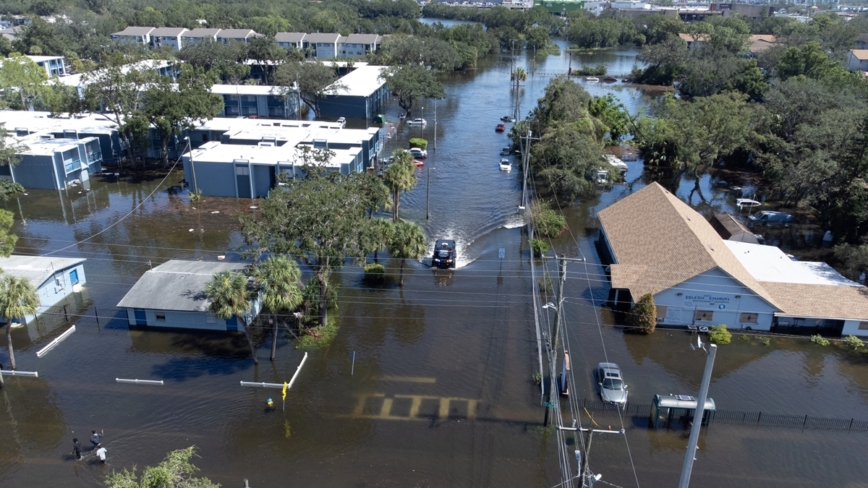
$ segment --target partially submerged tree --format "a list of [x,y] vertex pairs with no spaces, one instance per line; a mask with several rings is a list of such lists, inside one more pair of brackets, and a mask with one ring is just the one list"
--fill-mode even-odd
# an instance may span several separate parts
[[225,271],[216,274],[206,288],[205,293],[211,301],[210,309],[218,318],[227,319],[235,317],[242,327],[253,357],[254,363],[258,365],[254,344],[250,333],[247,315],[250,311],[253,303],[253,290],[249,283],[248,277],[241,273]]
[[263,308],[271,314],[272,326],[272,346],[270,360],[275,360],[279,315],[289,313],[298,307],[303,301],[301,278],[301,272],[296,262],[284,256],[273,256],[256,264],[253,271],[253,276],[262,294],[262,300]]
[[26,56],[13,52],[0,65],[0,88],[8,101],[21,110],[28,110],[32,107],[33,101],[45,88],[45,83],[47,76],[45,69]]
[[439,82],[432,71],[423,66],[415,64],[391,67],[384,73],[384,77],[390,90],[398,96],[399,106],[405,110],[409,116],[415,102],[427,98],[442,98],[446,96],[443,84]]
[[156,466],[146,467],[143,471],[141,477],[137,477],[135,468],[131,471],[125,469],[120,472],[113,472],[106,480],[107,488],[217,488],[221,486],[204,477],[198,478],[193,475],[200,470],[192,464],[191,459],[195,454],[196,448],[192,446],[187,448],[170,452],[162,462]]
[[628,324],[632,327],[633,332],[645,334],[652,334],[656,328],[657,317],[656,310],[656,306],[652,295],[650,293],[644,295],[634,304],[629,313],[628,320]]
[[392,192],[392,197],[393,221],[397,223],[400,218],[400,198],[402,192],[408,191],[416,186],[418,181],[415,172],[415,166],[413,158],[409,152],[402,150],[396,150],[393,154],[393,161],[384,172],[384,180],[386,184]]
[[0,314],[6,321],[6,336],[8,352],[11,368],[15,371],[16,365],[11,334],[11,327],[14,320],[24,318],[37,312],[39,305],[39,299],[35,289],[28,279],[6,275],[0,283]]
[[390,237],[389,242],[389,250],[392,257],[400,259],[399,287],[404,285],[404,266],[406,259],[418,259],[427,252],[427,244],[426,237],[423,230],[415,223],[405,221],[401,221],[394,224],[394,231]]
[[334,67],[325,64],[318,60],[314,62],[298,61],[289,61],[279,66],[274,75],[275,84],[281,87],[285,93],[291,93],[297,90],[300,98],[310,109],[314,111],[315,117],[320,118],[319,98],[325,94],[328,86],[332,91],[339,92],[346,87],[338,81],[337,73]]

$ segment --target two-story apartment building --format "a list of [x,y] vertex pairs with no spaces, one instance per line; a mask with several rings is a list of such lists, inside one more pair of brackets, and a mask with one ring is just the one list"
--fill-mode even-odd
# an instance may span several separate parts
[[275,40],[278,45],[284,49],[288,49],[292,48],[297,49],[302,49],[306,46],[304,42],[307,35],[308,34],[299,32],[280,32],[275,35]]
[[130,26],[123,30],[112,34],[112,40],[116,43],[125,43],[136,44],[144,46],[149,46],[151,43],[151,33],[156,29],[153,27],[144,27]]
[[341,37],[339,33],[317,33],[313,34],[307,34],[304,39],[305,46],[310,48],[314,57],[321,59],[331,59],[337,57],[339,52],[338,46],[338,42]]
[[363,56],[369,53],[376,52],[383,38],[376,34],[350,34],[349,36],[342,38],[339,44],[340,55],[337,57],[348,57],[350,58]]
[[189,30],[181,34],[181,39],[184,47],[203,41],[208,41],[217,42],[217,36],[221,29],[203,28],[197,28],[195,29]]
[[180,50],[183,46],[182,35],[189,30],[185,28],[163,27],[165,28],[156,28],[150,33],[151,43],[154,48],[158,48],[167,47],[173,50]]
[[848,60],[848,71],[857,71],[868,72],[868,49],[854,49],[849,51]]
[[225,44],[234,41],[248,43],[252,39],[264,36],[250,29],[221,29],[217,34],[216,38]]
[[0,167],[0,179],[6,179],[20,184],[27,189],[64,189],[75,181],[87,188],[89,184],[89,175],[102,170],[102,154],[99,139],[94,136],[80,139],[57,139],[50,135],[42,134],[15,140],[17,144],[23,145],[25,149],[18,153],[21,162],[13,167],[9,165]]
[[48,77],[57,76],[64,76],[67,74],[64,57],[62,56],[45,56],[29,55],[27,56],[39,66],[44,68]]
[[289,119],[298,117],[297,111],[299,106],[296,91],[284,92],[281,87],[258,85],[234,85],[218,84],[211,87],[212,93],[221,95],[224,100],[224,108],[219,116],[226,117],[233,117],[242,116],[254,118],[274,118]]

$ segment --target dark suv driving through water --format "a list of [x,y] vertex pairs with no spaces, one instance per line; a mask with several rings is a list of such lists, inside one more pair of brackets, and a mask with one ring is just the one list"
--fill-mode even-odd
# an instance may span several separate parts
[[441,239],[436,241],[432,259],[432,265],[442,269],[455,268],[457,259],[454,240]]

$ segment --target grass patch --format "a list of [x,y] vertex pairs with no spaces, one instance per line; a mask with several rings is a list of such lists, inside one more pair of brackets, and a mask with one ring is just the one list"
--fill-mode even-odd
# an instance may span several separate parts
[[322,349],[330,345],[337,335],[339,327],[334,319],[331,319],[329,325],[325,326],[319,326],[305,329],[304,334],[297,339],[296,348],[306,350],[313,350]]

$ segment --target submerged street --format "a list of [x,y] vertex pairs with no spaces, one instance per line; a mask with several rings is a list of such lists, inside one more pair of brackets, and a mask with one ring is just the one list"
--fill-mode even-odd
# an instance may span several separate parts
[[[86,258],[87,285],[74,304],[41,320],[35,331],[13,330],[19,370],[39,372],[39,378],[9,377],[0,397],[0,486],[98,486],[111,471],[158,463],[169,450],[197,445],[201,473],[226,487],[305,486],[457,486],[550,487],[561,482],[557,435],[541,426],[544,412],[534,374],[538,368],[530,257],[520,213],[521,176],[515,155],[510,173],[498,170],[499,151],[510,141],[493,127],[514,108],[509,76],[514,63],[529,70],[529,56],[503,56],[484,59],[478,70],[446,76],[446,100],[428,103],[412,113],[429,121],[423,129],[398,123],[399,107],[391,102],[384,111],[397,130],[383,152],[405,147],[410,136],[429,139],[429,153],[416,188],[402,196],[402,217],[424,226],[431,249],[436,239],[455,238],[459,257],[457,270],[430,269],[427,261],[406,263],[404,285],[365,286],[361,267],[348,264],[340,273],[339,309],[332,314],[341,328],[331,346],[311,352],[283,407],[279,390],[242,388],[239,381],[283,383],[292,377],[304,353],[281,334],[276,362],[269,362],[270,330],[257,330],[259,367],[253,365],[243,335],[132,330],[116,304],[145,271],[169,259],[215,260],[242,245],[237,215],[257,212],[252,200],[208,198],[192,205],[176,171],[163,182],[162,177],[97,181],[90,193],[31,191],[4,204],[16,215],[17,253]],[[644,186],[642,161],[630,161],[626,180],[592,200],[574,203],[552,202],[565,213],[570,229],[552,242],[555,253],[587,260],[568,264],[564,319],[576,388],[571,399],[598,398],[591,371],[604,359],[620,364],[633,403],[649,404],[654,394],[697,394],[705,356],[689,349],[687,333],[662,329],[650,336],[625,335],[602,305],[610,287],[597,253],[597,212]],[[804,339],[773,337],[770,344],[735,335],[732,344],[720,348],[709,395],[724,409],[868,420],[868,365]],[[715,424],[701,434],[693,485],[707,487],[861,486],[868,471],[861,459],[867,434]],[[625,435],[595,435],[588,465],[615,486],[673,487],[678,481],[688,432],[649,429],[643,419],[600,413],[601,428],[625,429]],[[630,72],[638,52],[615,50],[569,56],[566,51],[538,60],[539,76],[530,76],[518,94],[523,117],[532,109],[552,74],[566,73],[568,66],[605,64],[612,75]],[[633,113],[644,109],[655,94],[617,84],[579,82],[593,95],[612,93]],[[92,429],[104,429],[109,466],[101,466],[87,445],[84,461],[72,460],[71,438],[87,439]],[[707,202],[697,208],[704,214],[734,209],[734,200],[706,178],[700,182]],[[74,323],[77,330],[47,356],[37,359],[35,352]],[[116,378],[164,380],[163,386],[118,384]],[[555,263],[538,261],[536,268],[557,276]],[[693,181],[683,183],[677,196],[688,198]],[[398,260],[382,259],[390,273],[397,274]],[[566,438],[570,453],[578,447],[572,432]],[[266,411],[266,399],[274,398],[276,410]]]

